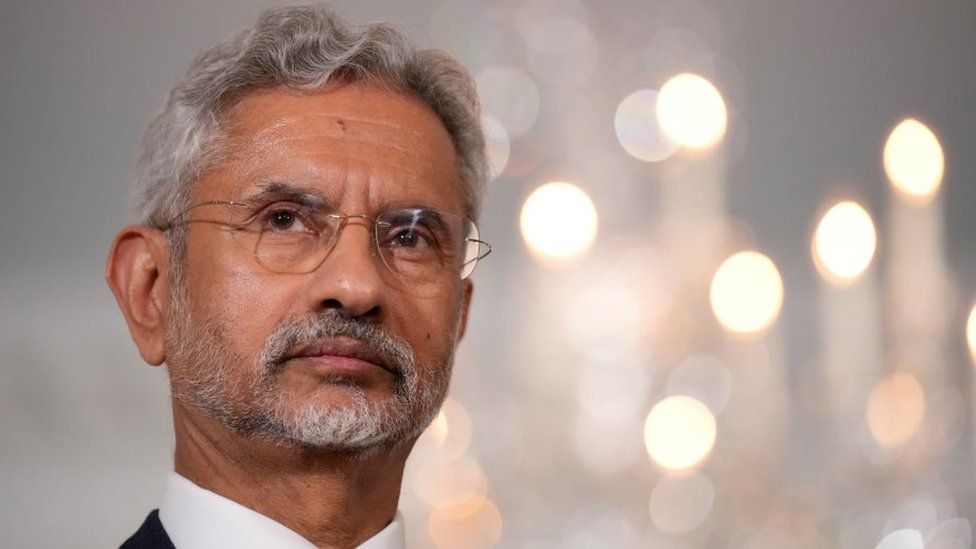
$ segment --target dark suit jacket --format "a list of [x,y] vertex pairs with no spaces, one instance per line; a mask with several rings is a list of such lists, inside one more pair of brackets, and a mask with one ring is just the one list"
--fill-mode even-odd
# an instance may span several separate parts
[[153,510],[148,516],[138,530],[127,540],[120,547],[120,549],[176,549],[164,529],[159,519],[158,510]]

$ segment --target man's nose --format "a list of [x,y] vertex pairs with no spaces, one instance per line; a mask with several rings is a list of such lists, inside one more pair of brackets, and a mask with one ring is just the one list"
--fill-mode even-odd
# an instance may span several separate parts
[[340,309],[354,317],[364,317],[377,322],[385,312],[386,284],[383,277],[381,261],[373,251],[373,228],[369,221],[353,217],[346,219],[340,229],[337,240],[326,258],[313,274],[314,278],[309,294],[313,310]]

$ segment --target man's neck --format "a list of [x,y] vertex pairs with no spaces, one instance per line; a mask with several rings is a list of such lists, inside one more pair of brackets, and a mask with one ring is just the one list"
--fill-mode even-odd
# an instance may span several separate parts
[[175,471],[198,485],[260,513],[284,525],[321,548],[345,548],[356,547],[389,524],[395,516],[404,466],[411,444],[366,455],[333,452],[290,446],[280,446],[263,439],[242,436],[232,432],[217,421],[174,401],[173,406],[176,438]]

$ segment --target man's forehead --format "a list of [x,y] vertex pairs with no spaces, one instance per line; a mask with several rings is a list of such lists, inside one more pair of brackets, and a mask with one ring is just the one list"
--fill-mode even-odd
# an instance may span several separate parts
[[346,171],[394,176],[407,185],[439,187],[438,183],[449,183],[449,194],[456,195],[460,192],[460,172],[454,147],[449,134],[436,114],[420,100],[393,90],[362,84],[340,84],[315,93],[306,93],[284,88],[256,91],[243,98],[228,114],[227,136],[229,146],[224,159],[236,177],[234,192],[247,192],[270,178],[283,177],[298,183],[308,181],[339,182],[346,177]]
[[237,103],[228,116],[230,137],[243,141],[242,145],[275,139],[293,139],[296,132],[305,132],[309,135],[329,136],[367,140],[395,135],[410,143],[420,138],[430,139],[436,146],[430,159],[453,163],[454,151],[450,136],[437,115],[420,100],[400,92],[375,85],[356,83],[331,84],[319,92],[307,93],[287,88],[276,88],[251,92]]

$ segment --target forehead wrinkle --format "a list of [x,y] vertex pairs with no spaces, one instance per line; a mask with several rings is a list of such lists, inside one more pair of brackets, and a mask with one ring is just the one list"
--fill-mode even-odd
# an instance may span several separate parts
[[[249,179],[256,174],[267,170],[267,175],[258,177],[264,181],[270,181],[277,178],[285,180],[306,179],[322,180],[328,182],[347,181],[351,178],[367,181],[383,178],[411,181],[425,181],[429,175],[449,173],[453,178],[460,178],[455,166],[443,166],[431,163],[428,170],[403,170],[403,165],[395,160],[378,160],[368,153],[352,155],[322,151],[317,154],[319,159],[326,157],[334,158],[335,162],[324,164],[313,159],[294,161],[284,165],[278,164],[277,159],[285,156],[277,154],[259,159],[250,159],[237,165],[236,175],[242,179]],[[272,175],[279,172],[280,176]]]
[[[315,118],[324,118],[335,123],[329,124],[322,124],[317,127],[331,128],[329,135],[338,135],[343,136],[353,132],[349,130],[360,130],[359,125],[374,126],[402,133],[409,133],[415,136],[419,136],[421,132],[415,125],[398,123],[382,117],[366,116],[359,116],[355,114],[339,113],[309,113],[298,116],[280,116],[256,131],[251,140],[261,139],[290,126],[303,123]],[[352,126],[338,127],[338,122],[347,123],[352,123]]]
[[244,183],[256,176],[265,180],[277,178],[288,180],[311,179],[322,180],[328,183],[347,181],[351,178],[367,181],[377,179],[393,179],[416,182],[448,174],[454,185],[460,186],[461,172],[455,162],[444,162],[416,156],[411,149],[404,147],[390,147],[385,144],[367,143],[368,147],[337,148],[333,150],[325,145],[318,147],[311,153],[290,154],[287,142],[300,140],[307,136],[295,136],[271,143],[258,144],[237,151],[237,161],[233,169],[237,177]]
[[[336,135],[328,130],[299,135],[275,136],[261,140],[252,139],[235,147],[231,159],[235,160],[233,170],[240,179],[250,179],[254,174],[267,170],[277,171],[283,168],[292,174],[297,171],[307,175],[309,170],[319,173],[341,172],[347,176],[350,171],[365,171],[367,167],[385,167],[394,177],[413,180],[422,180],[435,175],[447,174],[459,185],[461,177],[460,168],[451,149],[449,158],[418,155],[413,147],[383,139],[359,139],[346,135]],[[298,155],[293,153],[292,143],[299,143],[305,139],[322,139],[338,141],[337,146],[331,147],[327,143],[314,147],[310,153],[300,146]]]
[[[418,156],[415,149],[410,146],[388,143],[380,139],[375,140],[369,139],[356,139],[357,143],[374,149],[389,150],[401,153],[405,156],[413,160],[418,160],[436,166],[444,163],[440,157],[432,158]],[[310,138],[323,137],[333,137],[326,133],[319,134],[309,134],[279,138],[270,143],[266,143],[253,147],[260,150],[271,149],[277,145],[300,141]],[[343,150],[343,155],[348,156],[352,156]]]

